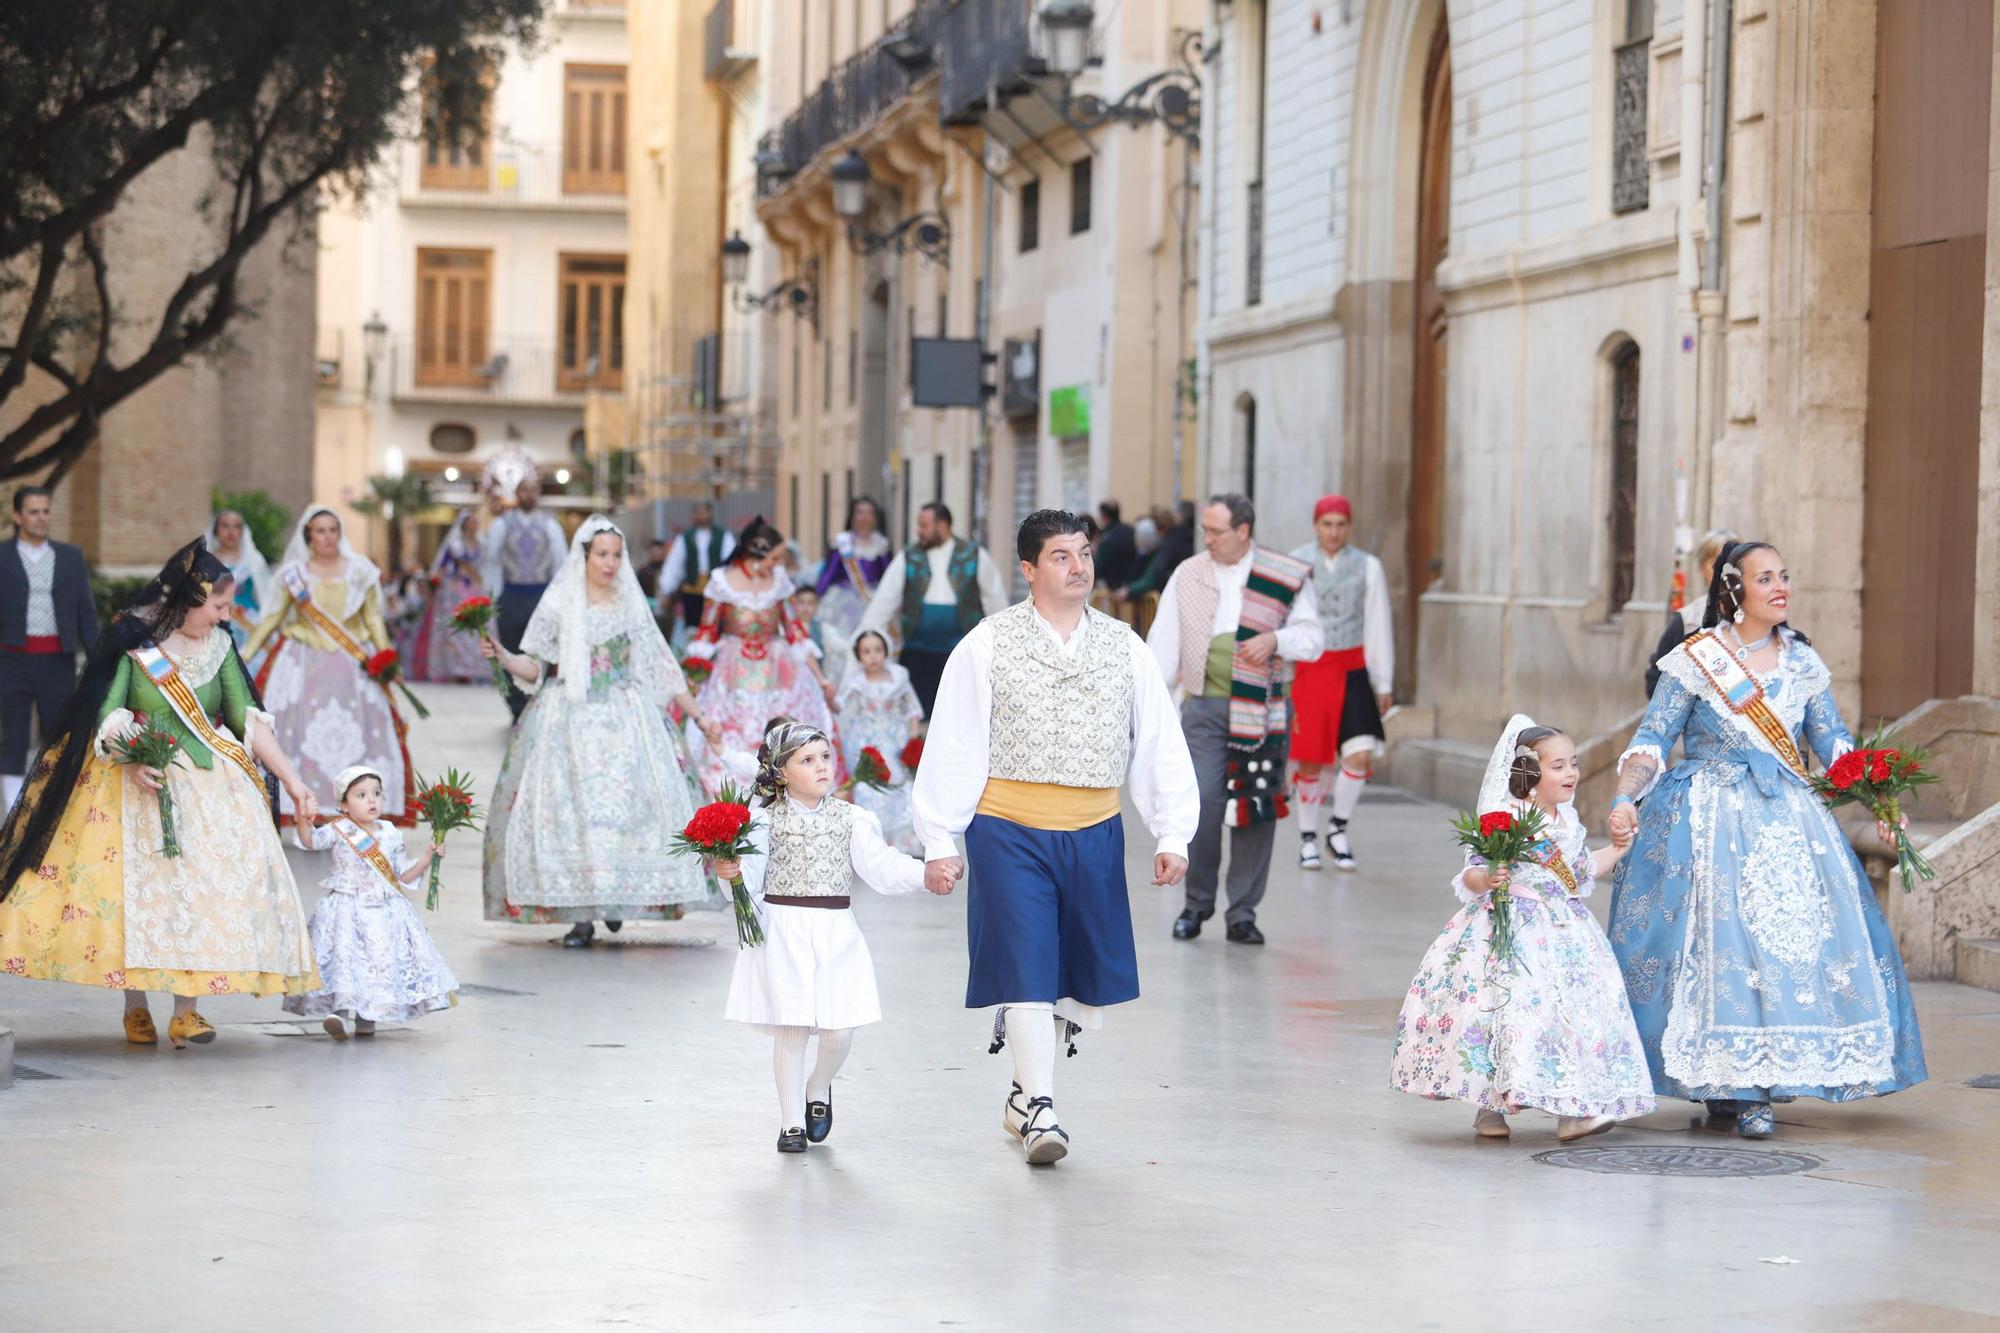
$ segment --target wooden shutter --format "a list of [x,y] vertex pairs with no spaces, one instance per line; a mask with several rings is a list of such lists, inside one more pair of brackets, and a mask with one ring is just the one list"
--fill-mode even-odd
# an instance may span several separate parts
[[565,65],[563,190],[567,194],[624,194],[626,145],[626,67],[614,65],[571,65]]
[[418,249],[415,383],[420,386],[483,386],[486,382],[477,372],[488,361],[492,256],[491,250]]
[[624,255],[560,255],[560,283],[558,313],[558,391],[622,388],[623,350],[622,329],[626,263]]
[[486,191],[491,188],[489,152],[492,89],[497,76],[490,71],[483,80],[486,94],[481,113],[482,126],[477,137],[468,143],[453,143],[436,127],[430,76],[427,71],[422,80],[422,126],[420,187],[427,190]]

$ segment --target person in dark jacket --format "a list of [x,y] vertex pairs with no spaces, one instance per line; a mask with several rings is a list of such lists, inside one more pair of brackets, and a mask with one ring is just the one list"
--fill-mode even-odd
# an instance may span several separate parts
[[1115,591],[1114,595],[1123,600],[1137,600],[1147,593],[1161,591],[1176,568],[1193,555],[1195,535],[1194,507],[1192,502],[1182,501],[1178,514],[1163,508],[1155,511],[1155,520],[1161,533],[1159,544],[1144,571],[1128,585]]
[[[1702,623],[1706,602],[1705,592],[1678,610],[1670,610],[1661,638],[1647,661],[1645,686],[1649,699],[1656,690],[1660,677],[1658,662],[1683,643]],[[1733,532],[1716,528],[1705,535],[1696,552],[1698,587],[1707,589],[1712,579],[1714,566],[1722,547],[1740,538]]]
[[50,540],[52,492],[38,485],[18,489],[12,506],[17,538],[0,551],[0,775],[5,803],[10,809],[23,784],[28,767],[31,717],[39,717],[42,736],[52,735],[76,683],[76,657],[95,648],[98,626],[87,567],[79,547]]
[[1140,572],[1140,561],[1133,527],[1122,520],[1121,508],[1117,500],[1104,500],[1098,508],[1101,525],[1095,556],[1096,577],[1099,586],[1114,590],[1126,586]]

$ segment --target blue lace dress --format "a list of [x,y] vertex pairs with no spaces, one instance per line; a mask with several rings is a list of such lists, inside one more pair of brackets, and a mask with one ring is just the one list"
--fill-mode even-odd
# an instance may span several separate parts
[[[1658,1091],[1691,1100],[1805,1097],[1842,1101],[1898,1091],[1927,1077],[1913,1000],[1896,944],[1857,858],[1825,803],[1679,648],[1661,660],[1662,679],[1627,755],[1649,753],[1664,770],[1644,796],[1637,843],[1615,872],[1609,931]],[[1776,671],[1760,679],[1765,698],[1799,750],[1829,763],[1854,745],[1832,695],[1830,671],[1810,646],[1787,635]],[[1678,740],[1687,757],[1670,768],[1664,762]]]

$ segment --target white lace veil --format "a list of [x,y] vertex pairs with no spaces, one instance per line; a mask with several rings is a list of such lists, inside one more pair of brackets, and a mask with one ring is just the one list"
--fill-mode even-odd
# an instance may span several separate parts
[[381,574],[373,561],[355,551],[349,541],[344,522],[335,510],[325,505],[310,505],[302,513],[284,553],[280,569],[297,567],[310,583],[311,576],[306,567],[310,552],[306,531],[311,521],[322,514],[334,517],[340,524],[340,553],[346,562],[347,602],[338,618],[344,619],[360,609],[369,590],[379,585]]
[[1501,811],[1518,814],[1524,805],[1509,794],[1509,774],[1515,760],[1520,735],[1538,724],[1526,714],[1515,714],[1506,725],[1491,755],[1482,780],[1476,813],[1483,814]]
[[237,511],[224,509],[214,514],[203,536],[204,547],[230,567],[239,583],[248,582],[254,585],[260,605],[268,602],[272,595],[272,575],[268,563],[256,544],[254,536],[246,521],[237,557],[232,560],[221,552],[215,534],[216,526],[223,513],[236,513]]
[[662,635],[640,587],[623,532],[609,519],[595,514],[582,523],[573,538],[567,558],[539,602],[522,639],[522,651],[558,667],[560,686],[574,699],[583,699],[589,688],[591,636],[585,621],[589,611],[586,563],[590,539],[608,532],[621,538],[621,556],[616,582],[615,615],[630,644],[630,668],[637,684],[651,698],[664,702],[687,691],[687,684]]

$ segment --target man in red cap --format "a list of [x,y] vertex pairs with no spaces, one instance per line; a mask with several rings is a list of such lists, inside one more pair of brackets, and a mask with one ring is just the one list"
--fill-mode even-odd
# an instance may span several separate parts
[[[1323,496],[1314,507],[1315,540],[1291,551],[1293,558],[1309,563],[1326,648],[1318,658],[1295,667],[1291,757],[1297,766],[1296,785],[1301,833],[1300,868],[1317,872],[1322,866],[1317,840],[1322,805],[1331,801],[1326,840],[1335,868],[1352,872],[1357,866],[1347,834],[1348,826],[1384,741],[1383,716],[1393,705],[1394,644],[1388,588],[1380,560],[1349,544],[1353,510],[1345,496]],[[1325,772],[1329,765],[1337,770],[1329,783]]]

